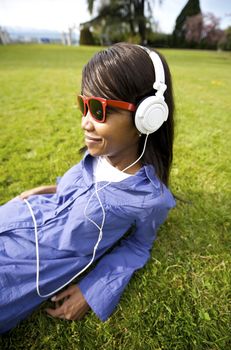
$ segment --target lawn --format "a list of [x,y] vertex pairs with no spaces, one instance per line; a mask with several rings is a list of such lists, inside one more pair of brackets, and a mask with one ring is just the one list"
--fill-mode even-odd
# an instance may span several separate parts
[[[230,276],[230,192],[231,108],[231,53],[170,50],[160,50],[166,57],[172,71],[176,105],[176,132],[173,163],[170,187],[174,193],[186,201],[177,201],[177,207],[171,212],[167,221],[161,228],[152,251],[151,258],[144,269],[136,273],[126,290],[116,311],[104,324],[91,311],[83,321],[71,322],[48,318],[44,312],[44,305],[9,333],[0,338],[0,350],[34,349],[39,350],[150,350],[172,350],[231,349]],[[70,47],[38,45],[5,46],[0,46],[0,205],[25,190],[43,184],[53,184],[55,179],[80,160],[78,150],[83,142],[80,126],[80,115],[76,108],[76,92],[80,90],[81,68],[99,48],[93,47]]]

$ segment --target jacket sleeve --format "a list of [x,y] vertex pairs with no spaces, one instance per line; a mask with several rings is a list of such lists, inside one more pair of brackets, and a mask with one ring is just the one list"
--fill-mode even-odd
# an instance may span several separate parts
[[160,218],[157,213],[153,213],[139,221],[136,226],[135,232],[128,237],[123,239],[111,252],[103,256],[97,264],[95,268],[91,271],[80,281],[78,285],[86,300],[89,305],[99,318],[104,322],[109,317],[118,303],[121,296],[125,288],[133,274],[136,270],[142,268],[150,257],[150,252],[156,235],[156,231],[160,223]]

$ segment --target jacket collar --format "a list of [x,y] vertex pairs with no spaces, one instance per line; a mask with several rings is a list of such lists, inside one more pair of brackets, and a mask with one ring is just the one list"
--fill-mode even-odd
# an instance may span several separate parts
[[[148,164],[149,165],[144,165],[135,175],[127,178],[120,182],[112,182],[113,186],[122,189],[131,188],[129,189],[134,188],[134,190],[137,185],[147,185],[147,181],[148,179],[151,183],[155,188],[155,189],[159,189],[160,188],[162,184],[156,175],[155,169],[152,165]],[[88,187],[90,187],[93,183],[93,157],[89,154],[88,150],[84,156],[82,162],[82,172],[84,180]],[[101,182],[104,183],[108,183],[105,181]]]

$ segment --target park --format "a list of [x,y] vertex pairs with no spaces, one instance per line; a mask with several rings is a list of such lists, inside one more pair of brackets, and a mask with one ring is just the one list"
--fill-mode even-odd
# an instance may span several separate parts
[[[66,349],[70,350],[115,349],[154,350],[163,349],[230,350],[230,311],[229,307],[230,281],[230,132],[231,52],[169,49],[164,48],[159,51],[166,57],[172,72],[173,86],[176,104],[176,124],[173,163],[170,184],[171,191],[178,197],[177,204],[160,230],[149,260],[142,272],[137,272],[126,290],[116,311],[107,322],[101,323],[92,312],[81,322],[68,322],[49,318],[44,312],[44,305],[0,340],[0,349]],[[69,168],[80,160],[79,148],[83,146],[83,138],[80,126],[81,116],[76,104],[76,94],[80,92],[81,72],[83,65],[102,47],[92,46],[64,47],[59,45],[24,45],[0,46],[0,98],[1,102],[0,123],[0,206],[26,189],[45,184],[51,184]]]

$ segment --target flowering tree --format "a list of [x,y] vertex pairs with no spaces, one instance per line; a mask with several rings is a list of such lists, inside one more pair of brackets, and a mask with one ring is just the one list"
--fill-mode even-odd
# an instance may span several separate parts
[[204,15],[204,23],[203,27],[202,38],[205,38],[207,43],[212,46],[217,45],[224,35],[224,31],[223,31],[219,28],[220,22],[220,18],[216,17],[215,15],[211,13],[208,13]]
[[203,29],[203,16],[200,14],[193,16],[187,18],[184,26],[185,36],[186,41],[190,43],[195,43],[199,44],[201,41]]
[[186,21],[190,18],[201,14],[200,4],[200,0],[188,0],[186,4],[176,19],[175,27],[173,33],[173,41],[174,45],[180,47],[184,47],[185,45],[185,29]]
[[201,47],[210,48],[216,48],[219,42],[223,39],[224,35],[224,31],[219,28],[220,19],[210,12],[206,14],[199,14],[195,16],[188,17],[185,22],[184,26],[185,40],[192,46],[196,45]]

